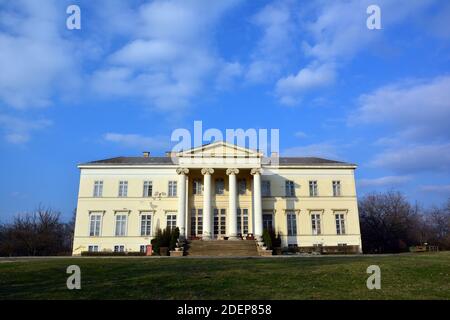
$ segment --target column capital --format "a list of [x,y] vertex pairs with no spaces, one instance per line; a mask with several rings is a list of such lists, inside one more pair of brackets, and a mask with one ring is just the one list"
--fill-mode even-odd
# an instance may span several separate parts
[[239,173],[239,169],[235,168],[230,168],[226,170],[226,174],[229,175],[237,175]]
[[187,168],[177,168],[176,170],[177,174],[181,175],[181,174],[185,175],[189,173],[189,169]]
[[261,169],[259,168],[253,168],[252,170],[251,168],[250,174],[252,175],[261,174]]
[[214,173],[214,169],[210,168],[205,168],[201,169],[202,176],[203,175],[212,175]]

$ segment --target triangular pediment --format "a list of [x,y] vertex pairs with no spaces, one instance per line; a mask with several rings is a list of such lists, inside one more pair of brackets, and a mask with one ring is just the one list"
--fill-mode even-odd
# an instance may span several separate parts
[[242,147],[222,141],[218,141],[213,143],[204,145],[190,149],[182,151],[177,154],[180,157],[204,157],[212,158],[231,157],[229,156],[238,157],[260,157],[263,155],[256,150],[251,149]]

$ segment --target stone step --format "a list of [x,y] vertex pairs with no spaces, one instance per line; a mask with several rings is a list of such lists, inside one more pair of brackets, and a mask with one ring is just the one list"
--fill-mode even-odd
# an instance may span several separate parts
[[239,240],[235,241],[221,240],[192,240],[188,242],[187,251],[187,255],[192,256],[258,256],[258,250],[257,252],[256,242],[252,240]]

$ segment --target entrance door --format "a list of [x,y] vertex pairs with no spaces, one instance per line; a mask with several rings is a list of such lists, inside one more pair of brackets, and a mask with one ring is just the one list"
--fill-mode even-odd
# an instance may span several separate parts
[[194,237],[203,235],[202,234],[203,224],[203,211],[202,209],[198,209],[192,208],[191,213],[191,223],[190,228],[191,226],[191,230],[190,234]]
[[226,235],[226,209],[221,209],[215,208],[214,211],[214,237],[217,238],[221,237]]
[[271,213],[263,213],[263,230],[265,229],[269,230],[273,230],[273,214]]

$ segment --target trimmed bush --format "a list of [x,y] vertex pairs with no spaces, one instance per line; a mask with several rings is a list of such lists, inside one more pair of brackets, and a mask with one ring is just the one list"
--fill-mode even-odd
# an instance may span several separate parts
[[262,234],[263,241],[268,250],[272,249],[272,240],[270,235],[269,230],[265,229],[263,231],[263,236]]

